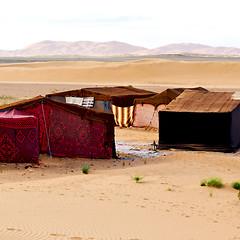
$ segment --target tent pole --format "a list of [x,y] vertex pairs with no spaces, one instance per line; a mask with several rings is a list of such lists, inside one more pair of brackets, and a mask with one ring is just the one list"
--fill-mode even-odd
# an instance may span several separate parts
[[50,143],[48,134],[47,129],[46,123],[44,110],[43,106],[43,102],[41,102],[43,117],[43,118],[45,126],[46,135],[48,144],[50,157],[52,157],[52,153],[50,147]]

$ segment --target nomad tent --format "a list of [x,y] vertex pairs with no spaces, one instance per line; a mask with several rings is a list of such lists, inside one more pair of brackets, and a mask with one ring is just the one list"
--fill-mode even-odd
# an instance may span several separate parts
[[159,148],[177,148],[199,150],[222,151],[227,152],[236,151],[240,146],[240,100],[234,100],[232,92],[210,92],[186,90],[163,109],[159,111]]
[[[156,93],[149,91],[128,86],[121,86],[117,87],[107,87],[87,88],[51,94],[45,96],[59,101],[66,102],[70,101],[77,102],[83,102],[90,97],[94,99],[93,108],[103,110],[114,114],[115,121],[116,125],[128,127],[128,126],[132,125],[133,119],[133,105],[134,99],[141,98],[149,97],[155,95]],[[73,101],[73,97],[78,98]]]
[[[158,116],[158,112],[183,92],[186,88],[176,88],[172,89],[167,89],[164,91],[160,93],[150,97],[146,98],[139,98],[134,100],[134,109],[133,126],[136,127],[153,127],[158,129],[159,125]],[[207,91],[206,89],[199,87],[195,88],[191,88],[191,90],[198,90]]]
[[0,112],[0,162],[13,163],[19,162],[24,163],[30,162],[31,163],[38,163],[39,151],[39,147],[38,134],[39,136],[38,119],[34,116],[25,114],[22,112],[14,109],[8,111]]
[[[35,116],[33,118],[38,120],[39,128],[39,135],[38,139],[40,152],[47,152],[55,156],[72,157],[101,158],[111,158],[116,156],[115,150],[114,131],[114,119],[113,115],[99,110],[95,110],[71,104],[62,103],[45,97],[40,96],[27,100],[25,100],[10,104],[0,107],[0,111],[10,110],[14,109],[14,111],[19,110],[17,113],[21,112],[26,119],[27,115]],[[34,138],[32,133],[29,129],[29,133],[21,131],[24,135],[24,136],[20,133],[15,133],[17,139],[21,142],[24,137]],[[7,149],[7,144],[3,146]],[[30,156],[33,153],[29,152]],[[18,124],[17,119],[16,122]]]

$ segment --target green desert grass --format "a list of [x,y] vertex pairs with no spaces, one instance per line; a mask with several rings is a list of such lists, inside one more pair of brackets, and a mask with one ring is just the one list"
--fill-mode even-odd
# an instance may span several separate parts
[[202,181],[201,179],[200,186],[206,186],[207,184],[207,179],[203,179]]
[[225,185],[222,183],[222,179],[220,178],[212,178],[214,177],[207,179],[209,180],[205,179],[201,180],[200,185],[203,186],[207,186],[205,185],[212,187],[221,188]]
[[2,95],[1,97],[0,95],[0,99],[7,100],[12,100],[16,99],[16,98],[12,96],[8,96]]
[[90,169],[91,168],[87,165],[82,165],[81,170],[84,174],[88,174]]
[[130,177],[135,181],[137,182],[135,183],[142,183],[142,180],[144,177],[137,175]]
[[235,189],[240,190],[240,182],[238,181],[236,181],[232,183],[232,187]]

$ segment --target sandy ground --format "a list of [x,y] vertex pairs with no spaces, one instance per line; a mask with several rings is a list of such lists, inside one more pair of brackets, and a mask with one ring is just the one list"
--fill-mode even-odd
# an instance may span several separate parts
[[[97,160],[56,158],[51,158],[46,155],[41,155],[41,163],[40,167],[24,169],[24,164],[1,165],[0,182],[1,192],[0,217],[0,239],[121,239],[127,240],[134,239],[148,240],[169,239],[240,239],[240,202],[237,191],[230,186],[233,181],[239,181],[240,162],[239,155],[219,153],[173,151],[165,151],[166,156],[142,159],[118,153],[119,157],[126,159]],[[116,128],[116,140],[120,140],[151,143],[153,139],[157,139],[157,133],[153,131],[147,131],[143,129],[124,129]],[[225,186],[220,189],[200,186],[200,180],[210,177],[222,177]],[[81,164],[87,164],[91,166],[89,174],[85,176],[81,171]],[[137,183],[131,178],[137,175],[143,177],[143,183]]]
[[34,63],[0,64],[0,82],[8,82],[47,83],[68,83],[102,85],[125,85],[153,85],[160,86],[167,85],[190,86],[215,87],[230,88],[228,87],[240,88],[240,62],[193,62],[171,61],[156,59],[149,59],[127,62],[80,62],[56,62]]
[[[99,160],[82,159],[52,158],[46,155],[40,155],[41,166],[25,168],[26,164],[0,164],[0,188],[1,192],[0,205],[0,240],[56,239],[63,240],[67,239],[84,240],[90,239],[99,240],[134,240],[211,239],[240,239],[240,202],[237,191],[230,186],[233,181],[240,181],[240,161],[239,154],[230,154],[205,152],[175,151],[163,151],[167,156],[141,159],[134,156],[118,153],[121,159]],[[72,89],[96,84],[90,81],[86,84],[83,80],[75,81],[73,77],[69,77],[69,83],[56,84],[54,79],[49,73],[48,84],[41,82],[24,84],[20,83],[1,83],[0,93],[2,104],[20,99],[31,97],[39,94],[43,95],[52,91]],[[117,141],[148,143],[158,140],[158,131],[132,128],[127,129],[115,127],[115,137]],[[211,177],[219,177],[223,179],[224,187],[220,189],[200,186],[200,180]],[[0,70],[0,81],[3,81],[2,71],[8,72],[4,81],[11,75],[10,80],[26,82],[23,74],[13,73],[8,69]],[[91,167],[88,175],[82,174],[81,169],[82,164],[86,164]],[[136,81],[136,85],[152,89],[157,87]],[[142,183],[137,183],[131,178],[137,175],[144,177]],[[239,80],[234,83],[223,86],[227,88],[238,88]],[[226,75],[237,77],[238,66],[235,70],[236,75],[226,68]],[[99,81],[99,85],[107,85],[108,82]],[[34,68],[26,65],[27,71]],[[165,87],[159,83],[159,89]],[[58,69],[61,73],[61,63]],[[118,78],[112,85],[117,84]],[[175,75],[176,79],[182,77]],[[73,72],[71,76],[75,76]]]

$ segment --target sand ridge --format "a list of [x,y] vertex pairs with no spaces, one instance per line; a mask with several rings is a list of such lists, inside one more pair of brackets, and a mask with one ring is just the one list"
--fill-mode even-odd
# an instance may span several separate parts
[[223,87],[229,87],[240,88],[240,62],[193,62],[173,61],[153,59],[144,60],[125,62],[89,62],[85,61],[75,62],[57,62],[35,63],[3,64],[0,65],[0,82],[38,82],[47,83],[52,82],[57,83],[66,82],[79,84],[88,82],[90,84],[119,85],[119,81],[123,85],[146,84],[159,85],[163,84],[183,86]]

